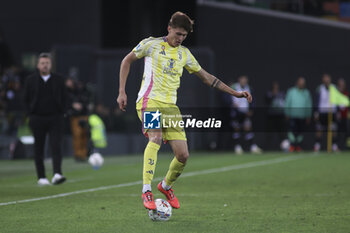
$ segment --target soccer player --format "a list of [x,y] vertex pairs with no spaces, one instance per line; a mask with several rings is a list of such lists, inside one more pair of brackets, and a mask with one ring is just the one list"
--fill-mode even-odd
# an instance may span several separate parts
[[[168,32],[167,36],[156,38],[150,37],[141,41],[122,61],[120,69],[120,76],[119,95],[117,99],[119,107],[122,111],[126,111],[127,101],[127,96],[125,90],[126,83],[131,64],[138,59],[144,58],[145,63],[142,83],[138,95],[136,108],[141,121],[144,112],[156,109],[171,109],[171,114],[181,114],[176,105],[177,95],[177,90],[180,85],[180,78],[185,67],[189,73],[194,73],[207,85],[239,98],[245,98],[251,103],[252,97],[248,91],[239,92],[235,91],[226,85],[214,76],[202,69],[198,62],[187,48],[181,45],[188,35],[193,29],[193,21],[185,14],[181,12],[176,12],[172,16],[168,24]],[[181,175],[189,155],[186,136],[184,130],[178,127],[171,127],[160,129],[143,129],[143,133],[149,140],[144,152],[143,181],[142,197],[145,208],[150,209],[156,209],[151,188],[151,183],[154,174],[157,158],[157,154],[163,140],[169,143],[173,151],[175,156],[170,164],[169,169],[163,181],[160,182],[156,188],[165,195],[168,201],[173,208],[179,208],[180,204],[174,193],[172,187],[177,178]]]
[[[232,122],[231,123],[234,131],[233,136],[235,147],[235,154],[242,154],[243,150],[241,144],[242,143],[241,136],[241,132],[245,134],[244,139],[248,145],[249,143],[251,153],[259,154],[262,153],[262,149],[257,146],[254,142],[254,134],[252,131],[252,125],[251,118],[253,113],[252,107],[248,102],[243,99],[239,99],[232,97],[231,99],[232,105],[231,103],[232,108],[231,113]],[[248,83],[248,77],[244,75],[238,78],[238,82],[233,84],[231,88],[239,92],[245,91],[251,93],[251,89]]]

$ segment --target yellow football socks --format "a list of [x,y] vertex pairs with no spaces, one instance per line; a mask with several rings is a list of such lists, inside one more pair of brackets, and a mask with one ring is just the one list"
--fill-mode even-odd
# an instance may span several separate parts
[[160,150],[160,145],[150,141],[147,145],[144,152],[144,156],[143,177],[143,184],[148,184],[150,185],[153,178],[155,172],[155,168],[157,160],[157,155],[159,148]]
[[184,169],[185,165],[185,164],[178,161],[176,157],[174,157],[174,158],[170,164],[169,169],[167,173],[165,178],[165,182],[167,186],[172,186],[173,184],[176,180],[181,174]]

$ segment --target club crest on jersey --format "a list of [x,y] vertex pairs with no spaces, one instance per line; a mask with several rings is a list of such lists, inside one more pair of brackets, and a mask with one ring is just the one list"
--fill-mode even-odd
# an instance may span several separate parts
[[179,61],[180,60],[182,60],[182,52],[178,52]]
[[167,63],[167,66],[171,69],[173,69],[175,64],[175,60],[173,59],[169,59]]
[[161,47],[162,51],[159,52],[159,54],[166,55],[165,51],[165,47],[163,44]]

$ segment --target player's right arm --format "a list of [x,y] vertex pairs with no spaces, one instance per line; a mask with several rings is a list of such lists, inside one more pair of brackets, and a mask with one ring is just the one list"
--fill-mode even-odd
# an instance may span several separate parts
[[120,69],[119,82],[119,94],[117,100],[119,107],[122,111],[126,111],[127,101],[127,96],[125,90],[126,83],[130,69],[131,64],[138,59],[135,54],[134,52],[130,52],[127,56],[125,56],[121,63]]

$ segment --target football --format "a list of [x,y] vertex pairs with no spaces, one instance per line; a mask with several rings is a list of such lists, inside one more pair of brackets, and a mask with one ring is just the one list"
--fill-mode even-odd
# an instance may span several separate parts
[[157,199],[155,200],[156,208],[155,210],[150,210],[149,209],[148,214],[151,220],[156,221],[168,221],[170,218],[172,214],[172,208],[168,202],[162,199]]
[[99,153],[94,153],[92,154],[91,154],[88,160],[89,164],[95,169],[98,169],[103,165],[104,161],[104,160],[101,154]]
[[288,139],[284,139],[281,143],[280,146],[281,150],[285,152],[288,152],[290,145],[290,143]]

